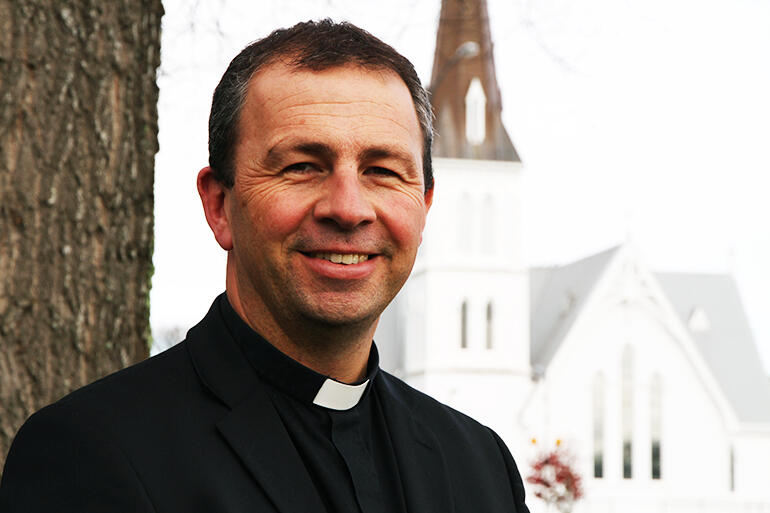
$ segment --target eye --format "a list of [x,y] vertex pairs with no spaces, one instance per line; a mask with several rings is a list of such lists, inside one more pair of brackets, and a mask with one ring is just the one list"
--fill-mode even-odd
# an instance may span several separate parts
[[399,177],[400,175],[394,171],[386,168],[380,167],[369,167],[364,173],[373,175],[387,177],[387,176],[394,177]]
[[282,171],[286,172],[302,174],[317,172],[319,171],[319,167],[317,165],[307,162],[300,162],[288,166]]

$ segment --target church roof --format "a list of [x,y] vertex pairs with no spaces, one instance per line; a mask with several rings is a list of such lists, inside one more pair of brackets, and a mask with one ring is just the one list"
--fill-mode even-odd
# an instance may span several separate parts
[[[492,160],[521,161],[501,121],[502,103],[496,76],[486,0],[442,0],[435,50],[431,83],[429,90],[436,120],[436,137],[433,148],[433,157],[464,158]],[[483,141],[472,143],[466,136],[466,96],[478,90],[479,83],[485,99],[483,119]]]
[[739,419],[745,422],[770,422],[770,382],[764,372],[740,297],[737,287],[732,277],[725,275],[670,273],[661,273],[655,275],[685,326],[692,325],[691,320],[704,315],[708,322],[699,326],[692,326],[690,332],[697,346],[736,412]]
[[[740,420],[744,422],[770,423],[770,380],[763,369],[736,284],[730,276],[720,275],[677,273],[656,273],[655,277],[689,333],[708,367]],[[534,368],[546,368],[575,322],[596,285],[620,247],[616,247],[562,267],[534,268],[530,270],[531,340],[531,362]]]
[[530,269],[531,355],[532,366],[546,367],[569,331],[602,273],[620,247],[615,247],[565,266],[542,268],[534,268]]

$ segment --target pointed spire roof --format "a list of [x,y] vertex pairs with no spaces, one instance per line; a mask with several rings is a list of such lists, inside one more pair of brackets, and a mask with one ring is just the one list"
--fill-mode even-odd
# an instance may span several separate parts
[[[496,77],[488,13],[485,0],[442,0],[430,89],[436,122],[437,135],[433,149],[433,156],[439,157],[518,161],[519,157],[502,123],[501,116],[501,97]],[[482,86],[483,96],[478,95],[478,82]],[[471,88],[475,78],[477,83]]]

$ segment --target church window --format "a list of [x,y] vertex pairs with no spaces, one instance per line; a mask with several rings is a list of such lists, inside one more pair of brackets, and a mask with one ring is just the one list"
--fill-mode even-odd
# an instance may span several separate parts
[[462,252],[467,253],[473,247],[472,238],[474,218],[474,214],[473,203],[469,194],[467,192],[462,194],[459,207],[457,210],[458,221],[457,240],[457,248]]
[[460,332],[461,340],[461,348],[468,348],[468,307],[467,300],[463,300],[461,307],[461,334]]
[[487,302],[486,315],[486,345],[487,349],[493,349],[493,306],[491,301]]
[[479,145],[484,141],[486,134],[486,97],[480,80],[476,77],[472,79],[465,97],[466,117],[466,137],[469,143],[473,145]]
[[662,422],[661,418],[662,400],[662,388],[660,375],[655,374],[652,379],[650,394],[651,448],[651,479],[656,480],[661,479],[661,440]]
[[486,195],[482,208],[481,228],[482,240],[482,248],[485,253],[490,254],[494,253],[495,249],[496,221],[496,214],[494,201],[491,195]]
[[630,346],[626,346],[623,351],[622,358],[622,382],[621,386],[622,400],[622,437],[623,479],[631,479],[633,475],[633,411],[634,407],[633,398],[633,363],[633,351]]
[[593,390],[593,473],[594,478],[604,478],[604,426],[605,404],[605,384],[604,377],[600,372],[594,377]]
[[694,333],[703,333],[708,332],[711,328],[711,322],[705,310],[701,307],[695,307],[691,313],[688,320],[688,328]]
[[731,446],[729,456],[729,481],[730,491],[733,492],[735,491],[735,453],[734,448],[735,447]]

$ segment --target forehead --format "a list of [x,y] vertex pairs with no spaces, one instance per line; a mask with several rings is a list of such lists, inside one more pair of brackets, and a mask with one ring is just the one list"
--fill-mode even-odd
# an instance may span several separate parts
[[347,123],[351,129],[369,127],[387,128],[411,137],[419,133],[419,124],[411,94],[400,76],[391,70],[366,68],[350,64],[318,71],[292,67],[279,62],[268,65],[257,72],[250,81],[242,114],[242,120],[246,122],[250,119],[266,130],[282,125],[297,128],[318,128],[331,121],[335,127]]

